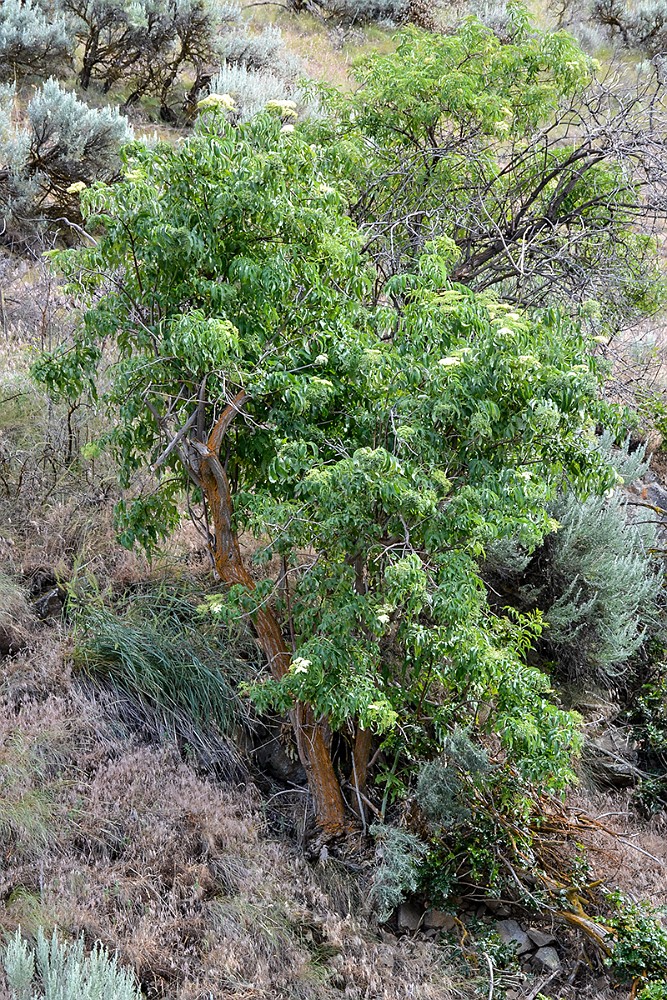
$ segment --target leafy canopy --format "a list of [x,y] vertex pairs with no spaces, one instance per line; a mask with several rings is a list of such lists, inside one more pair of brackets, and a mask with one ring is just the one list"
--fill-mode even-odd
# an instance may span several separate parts
[[313,123],[313,133],[332,146],[331,169],[342,173],[352,213],[364,230],[366,242],[384,276],[413,269],[429,240],[445,237],[452,241],[449,276],[479,290],[494,287],[499,295],[528,306],[600,300],[607,316],[652,309],[660,298],[655,238],[645,231],[650,211],[641,192],[640,179],[649,171],[657,179],[662,169],[657,161],[647,165],[652,143],[648,106],[636,106],[619,94],[606,94],[595,79],[595,65],[567,32],[540,32],[530,22],[525,7],[517,3],[508,5],[510,42],[502,41],[488,26],[471,17],[452,35],[431,34],[412,27],[401,32],[396,52],[370,54],[355,69],[358,87],[350,94],[322,85],[315,88],[330,115]]
[[[289,602],[267,577],[252,594],[238,585],[210,605],[221,618],[252,613],[259,602],[274,600],[294,635],[294,657],[285,678],[263,682],[253,692],[257,702],[286,708],[298,697],[340,729],[352,720],[379,733],[404,761],[432,757],[454,722],[498,734],[524,776],[563,786],[577,721],[552,704],[546,678],[525,662],[525,651],[540,629],[539,616],[510,619],[491,615],[477,566],[491,540],[516,534],[533,546],[554,526],[545,506],[565,479],[582,492],[603,491],[616,476],[594,445],[594,423],[610,417],[597,398],[601,373],[584,335],[554,310],[532,318],[447,281],[449,243],[427,243],[414,271],[394,278],[374,306],[373,273],[362,253],[360,234],[345,212],[343,196],[327,169],[330,158],[305,129],[284,130],[279,107],[235,128],[221,107],[202,114],[196,134],[179,144],[128,148],[121,184],[94,186],[81,199],[96,244],[55,255],[86,308],[74,342],[37,362],[36,374],[55,394],[90,395],[108,412],[110,431],[101,443],[115,453],[122,484],[134,498],[119,507],[122,542],[153,547],[172,530],[189,475],[174,437],[201,436],[202,398],[207,430],[230,399],[242,390],[248,397],[223,446],[234,495],[236,527],[262,540],[264,557],[283,556],[288,570]],[[145,476],[147,465],[154,469],[158,485]]]

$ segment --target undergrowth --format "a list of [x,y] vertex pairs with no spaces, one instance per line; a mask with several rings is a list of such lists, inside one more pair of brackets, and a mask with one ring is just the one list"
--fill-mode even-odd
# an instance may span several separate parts
[[238,683],[253,675],[259,667],[258,650],[250,635],[238,631],[234,634],[201,618],[190,593],[159,584],[154,588],[128,593],[112,608],[101,599],[74,599],[74,664],[97,682],[109,684],[133,701],[145,716],[156,718],[185,738],[195,752],[209,746],[211,735],[231,736],[239,725],[252,725],[249,709],[238,694]]

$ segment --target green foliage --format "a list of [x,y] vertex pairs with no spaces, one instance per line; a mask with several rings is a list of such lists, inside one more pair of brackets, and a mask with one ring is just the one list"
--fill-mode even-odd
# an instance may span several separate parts
[[[496,733],[516,782],[561,790],[571,778],[570,758],[577,745],[577,718],[553,704],[548,679],[525,660],[541,629],[540,615],[498,617],[489,608],[478,564],[494,540],[517,537],[534,548],[554,526],[547,506],[569,480],[582,495],[608,490],[617,475],[595,444],[594,425],[615,420],[598,396],[602,370],[580,328],[553,309],[531,316],[447,281],[452,245],[447,239],[426,244],[413,272],[392,277],[380,304],[373,305],[375,271],[361,251],[363,236],[346,214],[342,189],[330,173],[332,149],[315,143],[311,127],[285,129],[284,118],[294,109],[278,102],[248,122],[230,124],[228,102],[206,100],[194,135],[180,143],[128,149],[121,183],[84,192],[83,204],[96,244],[56,255],[57,263],[88,308],[74,342],[38,360],[34,373],[56,395],[78,394],[92,386],[91,400],[111,428],[102,443],[115,455],[123,488],[135,491],[120,512],[124,530],[150,547],[172,530],[179,487],[186,492],[202,451],[202,436],[237,393],[245,394],[243,407],[225,441],[227,474],[234,494],[234,528],[262,540],[256,563],[281,557],[289,580],[279,591],[267,576],[253,594],[237,584],[210,605],[226,622],[246,620],[268,601],[288,619],[295,652],[287,674],[252,686],[256,704],[285,711],[300,699],[337,730],[355,723],[373,731],[397,761],[392,780],[408,786],[420,764],[439,755],[455,725],[468,727],[471,741]],[[152,466],[160,487],[136,496],[135,474]]]
[[605,919],[605,924],[613,930],[615,937],[612,953],[608,962],[615,976],[622,982],[638,980],[658,989],[661,981],[667,977],[667,930],[663,922],[664,913],[645,903],[636,904],[623,897],[620,893],[613,893],[607,897],[615,912]]
[[505,866],[507,860],[520,872],[528,865],[536,866],[532,848],[532,826],[535,816],[532,785],[511,764],[501,758],[493,760],[464,730],[457,729],[443,741],[444,751],[440,757],[427,763],[421,768],[414,797],[430,826],[431,836],[429,852],[421,868],[421,882],[429,897],[438,905],[442,905],[460,890],[461,883],[483,885],[488,892],[497,893],[506,886],[514,893],[516,885]]
[[633,691],[624,717],[633,728],[634,741],[637,748],[642,775],[637,784],[635,799],[645,814],[651,815],[665,808],[667,804],[667,675],[663,661],[664,650],[660,650],[649,676],[638,690]]
[[242,636],[236,636],[233,644],[228,632],[201,620],[192,602],[185,593],[172,592],[162,588],[132,594],[120,608],[113,610],[88,598],[75,605],[74,637],[75,643],[74,662],[92,676],[113,682],[117,687],[172,720],[184,718],[194,725],[195,732],[210,729],[225,733],[230,731],[239,719],[242,708],[236,689],[239,679],[247,675],[251,667],[230,649],[242,650]]
[[379,857],[379,863],[375,871],[371,892],[371,897],[376,906],[378,919],[382,922],[388,918],[396,907],[410,894],[417,890],[421,882],[420,864],[427,852],[427,846],[408,830],[383,824],[376,824],[370,829],[376,841],[376,851]]
[[70,944],[60,941],[55,930],[50,941],[45,937],[43,930],[39,927],[34,948],[22,937],[19,929],[10,940],[3,953],[3,962],[10,990],[10,1000],[141,1000],[141,992],[132,972],[119,968],[116,957],[111,958],[102,944],[97,944],[89,954],[85,955],[83,937]]
[[660,980],[651,982],[642,988],[637,995],[637,1000],[667,1000],[667,980]]
[[[613,138],[601,154],[593,136],[597,128],[595,101],[603,99],[593,87],[593,64],[566,32],[541,32],[531,25],[524,6],[508,4],[507,38],[503,39],[476,18],[470,18],[452,35],[404,29],[393,53],[368,55],[356,69],[357,88],[349,94],[321,87],[320,96],[333,118],[315,124],[322,134],[341,138],[347,158],[344,170],[354,217],[365,227],[369,246],[385,276],[413,269],[428,240],[447,237],[453,249],[448,275],[477,289],[496,288],[500,296],[532,306],[563,302],[564,297],[582,304],[600,300],[603,318],[654,310],[666,293],[653,232],[640,231],[642,216],[650,214],[642,205],[632,176],[643,155],[636,143],[646,141],[649,126],[645,107],[627,106],[606,124]],[[333,142],[336,160],[331,170],[340,169],[341,155]]]

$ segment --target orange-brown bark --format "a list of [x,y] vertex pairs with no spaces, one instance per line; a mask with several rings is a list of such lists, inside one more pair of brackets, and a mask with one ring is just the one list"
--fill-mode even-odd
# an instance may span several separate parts
[[[205,450],[201,448],[198,475],[207,503],[214,532],[214,544],[213,555],[216,569],[222,581],[230,585],[239,584],[251,591],[255,590],[255,584],[243,561],[232,520],[233,508],[228,478],[219,456],[219,449],[225,433],[245,400],[245,394],[241,392],[224,411],[210,435]],[[316,720],[310,706],[297,703],[291,714],[299,755],[306,772],[315,807],[318,825],[327,836],[335,836],[345,830],[345,809],[339,782],[333,764],[324,726]],[[277,619],[268,606],[259,606],[253,616],[258,639],[266,656],[273,677],[280,679],[289,669],[291,657]]]
[[354,765],[353,772],[359,792],[364,793],[366,789],[368,774],[368,769],[372,746],[372,733],[358,725],[356,732],[353,750],[353,759]]

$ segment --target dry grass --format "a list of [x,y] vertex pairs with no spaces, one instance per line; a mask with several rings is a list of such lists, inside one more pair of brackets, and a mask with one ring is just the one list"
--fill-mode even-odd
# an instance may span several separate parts
[[280,28],[287,47],[303,63],[304,75],[317,80],[322,80],[346,89],[352,87],[351,69],[357,59],[371,51],[390,52],[395,46],[394,36],[395,30],[373,25],[344,29],[331,22],[325,22],[321,18],[308,13],[295,14],[278,4],[252,8],[252,24],[261,25],[271,24]]
[[[408,939],[387,944],[370,931],[361,916],[345,904],[360,895],[343,890],[355,878],[337,864],[313,869],[290,845],[269,839],[254,788],[226,786],[196,773],[181,760],[173,745],[144,745],[130,731],[110,699],[84,693],[70,682],[53,631],[45,646],[5,673],[0,711],[0,824],[4,858],[0,873],[0,927],[9,932],[20,924],[25,932],[56,927],[70,937],[83,932],[89,946],[98,939],[136,969],[148,996],[190,1000],[233,997],[260,1000],[283,997],[324,1000],[342,995],[352,998],[449,1000],[454,994],[437,949]],[[21,672],[29,672],[35,696],[18,680]]]

